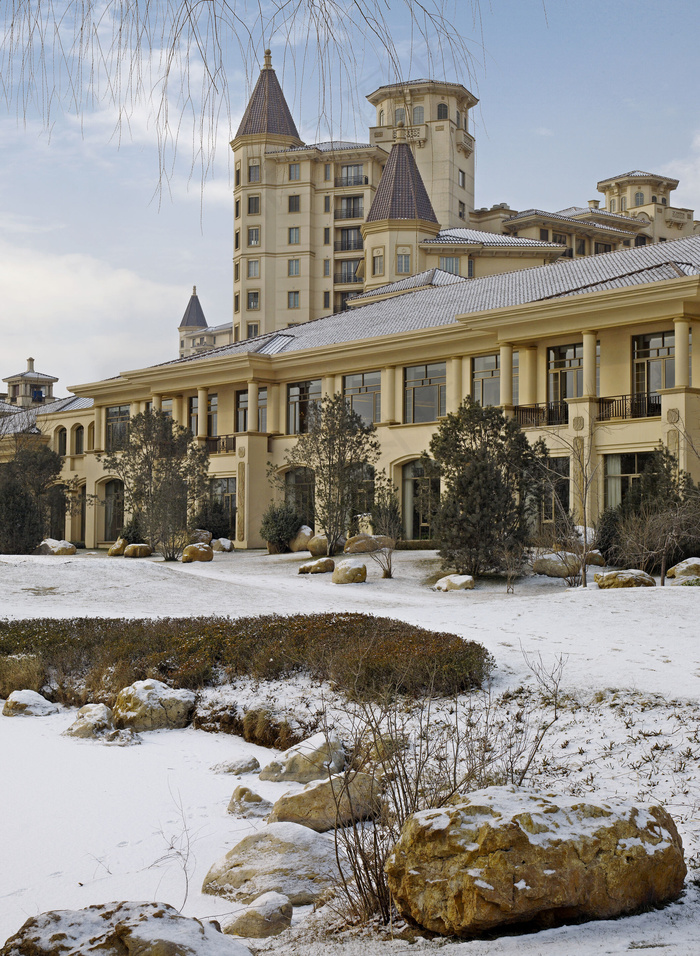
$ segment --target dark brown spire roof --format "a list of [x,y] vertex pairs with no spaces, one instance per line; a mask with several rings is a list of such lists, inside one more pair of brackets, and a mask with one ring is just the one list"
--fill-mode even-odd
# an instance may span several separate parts
[[274,134],[291,137],[300,142],[300,138],[275,72],[271,65],[271,51],[266,49],[264,65],[236,134],[236,138],[243,135]]
[[178,328],[207,328],[208,325],[196,292],[196,286],[194,286],[192,294],[181,322]]
[[437,223],[438,221],[410,147],[406,142],[398,142],[393,145],[366,220],[368,222],[384,220],[423,220]]

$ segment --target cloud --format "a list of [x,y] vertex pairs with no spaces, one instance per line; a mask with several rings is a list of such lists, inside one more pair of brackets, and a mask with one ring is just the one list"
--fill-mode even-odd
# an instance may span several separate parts
[[671,202],[676,205],[694,209],[696,218],[700,218],[700,130],[694,134],[690,146],[690,151],[686,156],[669,161],[658,169],[659,173],[671,176],[680,180],[679,187],[672,197]]

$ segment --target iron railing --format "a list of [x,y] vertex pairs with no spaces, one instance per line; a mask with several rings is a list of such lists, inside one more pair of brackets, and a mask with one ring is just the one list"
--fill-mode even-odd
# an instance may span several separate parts
[[607,421],[618,419],[648,418],[661,416],[661,395],[643,394],[626,395],[598,398],[598,409],[596,417],[597,421]]
[[363,208],[362,205],[350,208],[335,209],[333,218],[342,220],[363,218]]
[[362,250],[364,247],[363,240],[360,236],[359,238],[347,239],[343,239],[339,240],[334,243],[334,251],[349,251]]
[[334,284],[353,283],[360,283],[364,280],[362,278],[356,275],[349,273],[341,273],[343,272],[334,274]]
[[335,178],[335,187],[343,187],[368,185],[369,180],[367,176],[360,174],[352,174],[354,175],[341,176]]
[[516,421],[523,427],[536,427],[564,425],[568,423],[568,405],[564,402],[552,402],[517,406],[514,410]]
[[223,435],[225,436],[206,437],[206,447],[209,454],[211,455],[231,453],[235,452],[236,444],[236,435]]

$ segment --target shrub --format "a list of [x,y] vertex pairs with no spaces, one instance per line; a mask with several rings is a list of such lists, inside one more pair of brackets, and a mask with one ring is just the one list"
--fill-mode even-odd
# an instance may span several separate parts
[[291,504],[271,504],[264,514],[261,522],[260,531],[262,538],[283,552],[289,550],[289,543],[296,535],[303,524],[303,520]]
[[223,502],[215,499],[207,498],[194,517],[193,523],[195,528],[209,531],[214,538],[229,538],[231,534],[230,516]]
[[616,561],[618,552],[619,528],[622,515],[618,508],[608,508],[601,513],[596,528],[596,545],[603,555],[607,564],[612,566]]
[[16,654],[0,657],[0,698],[6,699],[14,690],[31,690],[39,692],[45,681],[45,671],[39,656],[32,654]]
[[0,477],[0,554],[32,554],[41,542],[43,535],[43,523],[42,512],[33,495],[23,484],[20,478],[4,470]]
[[120,536],[129,544],[143,543],[147,541],[147,534],[144,520],[140,513],[135,513],[130,519],[121,531]]

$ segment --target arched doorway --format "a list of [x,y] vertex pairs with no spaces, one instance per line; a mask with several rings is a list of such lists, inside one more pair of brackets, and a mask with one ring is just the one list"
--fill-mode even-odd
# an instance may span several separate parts
[[118,479],[111,479],[104,485],[104,541],[115,541],[123,529],[124,521],[124,505],[123,482]]
[[434,537],[434,520],[440,498],[440,479],[436,476],[427,474],[422,461],[416,460],[405,465],[402,470],[404,533],[406,540],[428,540]]

